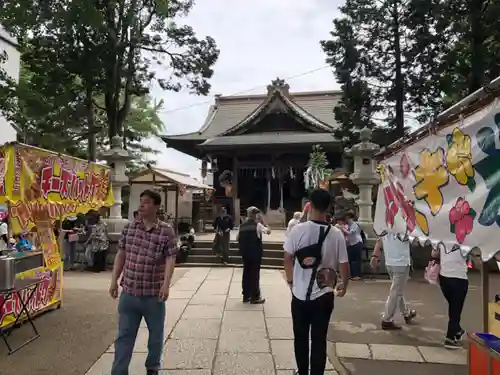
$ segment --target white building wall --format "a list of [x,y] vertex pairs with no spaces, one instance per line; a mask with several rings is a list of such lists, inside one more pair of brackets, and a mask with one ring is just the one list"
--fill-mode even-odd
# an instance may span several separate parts
[[[0,26],[0,53],[3,54],[5,50],[8,59],[3,63],[0,66],[7,74],[17,82],[19,81],[20,65],[20,54],[17,48],[17,41],[13,38]],[[9,142],[15,141],[17,133],[13,126],[0,114],[0,145]]]
[[[143,191],[148,189],[157,191],[162,196],[162,204],[164,204],[166,213],[175,216],[175,198],[176,194],[174,190],[168,192],[167,202],[165,202],[165,195],[163,189],[153,185],[139,184],[132,184],[130,190],[128,219],[133,220],[133,212],[139,208],[140,195]],[[192,194],[189,190],[179,197],[178,205],[179,209],[179,218],[182,219],[184,218],[192,220]]]

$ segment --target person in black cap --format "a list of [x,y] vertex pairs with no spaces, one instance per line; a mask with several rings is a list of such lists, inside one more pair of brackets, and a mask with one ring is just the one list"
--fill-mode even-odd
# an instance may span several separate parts
[[[326,338],[330,319],[334,305],[334,289],[337,296],[341,297],[345,294],[349,278],[349,266],[345,238],[341,231],[326,221],[326,215],[332,198],[326,189],[316,189],[310,194],[311,210],[311,217],[309,221],[297,224],[286,238],[284,246],[284,263],[287,280],[292,291],[292,299],[291,308],[293,324],[295,357],[298,369],[298,375],[324,375],[326,363]],[[337,284],[337,271],[342,279],[342,283]],[[311,349],[309,352],[309,341],[311,341]]]
[[270,234],[270,230],[259,221],[260,210],[256,207],[251,206],[247,210],[247,218],[240,226],[237,238],[239,249],[243,262],[242,288],[243,300],[244,303],[261,304],[265,302],[260,293],[260,271],[263,252],[262,233]]

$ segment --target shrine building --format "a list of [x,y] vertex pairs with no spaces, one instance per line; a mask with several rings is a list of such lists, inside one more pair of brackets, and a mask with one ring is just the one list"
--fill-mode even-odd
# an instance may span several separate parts
[[[340,98],[340,91],[323,91],[291,93],[287,84],[279,78],[267,87],[267,94],[242,96],[216,96],[204,123],[198,132],[178,135],[167,135],[162,137],[168,147],[202,160],[202,176],[206,175],[208,163],[210,163],[215,189],[213,200],[219,206],[225,206],[238,224],[247,207],[256,206],[265,213],[267,224],[284,227],[295,211],[300,211],[307,194],[304,184],[304,175],[313,145],[321,145],[327,156],[332,169],[341,168],[343,150],[340,141],[334,138],[333,131],[337,125],[332,111]],[[231,175],[231,189],[225,189],[218,180],[222,176]]]

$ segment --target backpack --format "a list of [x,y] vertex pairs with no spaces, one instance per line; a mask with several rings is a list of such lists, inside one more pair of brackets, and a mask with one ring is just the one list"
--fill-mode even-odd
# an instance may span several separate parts
[[366,236],[365,232],[361,229],[361,232],[360,232],[363,244],[367,243],[366,242]]
[[321,264],[322,260],[322,247],[325,240],[332,226],[328,225],[325,230],[325,227],[321,226],[317,242],[311,245],[302,248],[296,251],[295,257],[300,267],[304,269],[312,269],[311,277],[309,283],[306,295],[306,301],[310,300],[311,295],[313,286],[317,275],[318,269]]

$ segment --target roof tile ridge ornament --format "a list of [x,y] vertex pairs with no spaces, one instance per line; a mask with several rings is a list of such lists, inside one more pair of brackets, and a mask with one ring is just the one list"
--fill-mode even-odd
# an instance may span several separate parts
[[279,91],[286,97],[290,97],[290,88],[289,84],[286,83],[284,79],[280,79],[278,76],[276,79],[272,81],[270,85],[267,86],[267,92],[268,96],[271,96],[274,92]]

